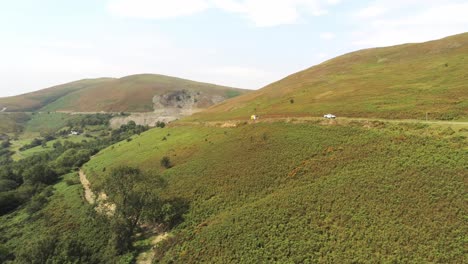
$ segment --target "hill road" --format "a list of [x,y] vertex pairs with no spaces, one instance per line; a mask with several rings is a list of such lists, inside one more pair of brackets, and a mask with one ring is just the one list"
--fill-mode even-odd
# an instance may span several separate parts
[[257,120],[236,119],[230,120],[208,121],[178,121],[171,124],[174,126],[182,125],[183,126],[196,125],[230,127],[235,127],[246,122],[250,124],[258,123],[281,122],[303,123],[308,122],[320,121],[324,124],[347,124],[353,121],[362,122],[376,122],[374,121],[393,123],[413,123],[446,126],[451,126],[468,127],[468,121],[455,121],[433,120],[404,119],[394,119],[372,118],[341,117],[337,117],[336,119],[327,119],[322,117],[308,116],[292,116],[284,117],[267,116],[261,117]]

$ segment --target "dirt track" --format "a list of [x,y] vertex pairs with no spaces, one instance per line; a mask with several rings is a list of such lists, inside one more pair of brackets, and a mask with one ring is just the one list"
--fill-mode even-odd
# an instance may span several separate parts
[[83,187],[86,201],[91,204],[94,204],[96,199],[96,195],[92,192],[91,187],[91,185],[86,176],[82,170],[81,171],[80,169],[79,174],[80,181]]

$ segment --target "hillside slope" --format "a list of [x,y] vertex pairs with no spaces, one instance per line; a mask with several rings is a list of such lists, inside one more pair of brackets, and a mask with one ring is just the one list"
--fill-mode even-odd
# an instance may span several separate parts
[[45,89],[25,94],[10,97],[0,98],[0,109],[5,109],[6,112],[22,112],[35,111],[69,94],[82,89],[95,87],[108,82],[114,80],[110,78],[101,78],[99,79],[90,79],[82,80],[60,85]]
[[[85,170],[93,186],[99,189],[112,168],[124,164],[136,166],[145,170],[159,171],[169,183],[163,197],[188,201],[190,208],[183,223],[172,232],[172,237],[157,248],[156,256],[160,263],[414,263],[438,262],[443,263],[463,263],[463,238],[467,231],[464,218],[467,208],[463,201],[466,175],[463,145],[457,138],[422,135],[427,132],[437,135],[442,132],[423,125],[378,123],[355,123],[347,125],[314,124],[260,123],[230,128],[194,126],[154,129],[135,137],[129,142],[121,142],[101,152],[85,165]],[[160,166],[160,159],[165,156],[169,157],[173,167],[167,170]]]
[[0,107],[7,107],[7,111],[54,111],[77,112],[151,112],[157,108],[176,108],[183,109],[187,108],[201,109],[206,108],[227,99],[247,92],[247,90],[238,89],[198,82],[163,75],[144,74],[129,76],[118,79],[101,79],[80,81],[14,97],[0,98]]
[[243,119],[255,113],[261,116],[300,116],[304,115],[319,116],[330,112],[342,116],[354,117],[403,118],[423,119],[428,112],[431,119],[468,119],[468,32],[438,40],[417,44],[408,44],[390,47],[368,49],[350,53],[325,62],[321,64],[289,76],[262,89],[221,104],[192,117],[193,119],[210,120]]

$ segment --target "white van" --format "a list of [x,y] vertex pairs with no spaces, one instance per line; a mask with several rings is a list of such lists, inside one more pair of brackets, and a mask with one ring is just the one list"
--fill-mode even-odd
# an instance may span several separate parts
[[331,114],[327,114],[323,116],[324,118],[329,119],[334,119],[337,117],[335,115]]

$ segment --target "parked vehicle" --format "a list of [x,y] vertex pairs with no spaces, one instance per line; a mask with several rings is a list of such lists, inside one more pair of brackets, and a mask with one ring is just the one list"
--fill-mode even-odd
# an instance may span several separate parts
[[335,115],[331,114],[327,114],[323,116],[324,118],[329,119],[334,119],[337,117]]

